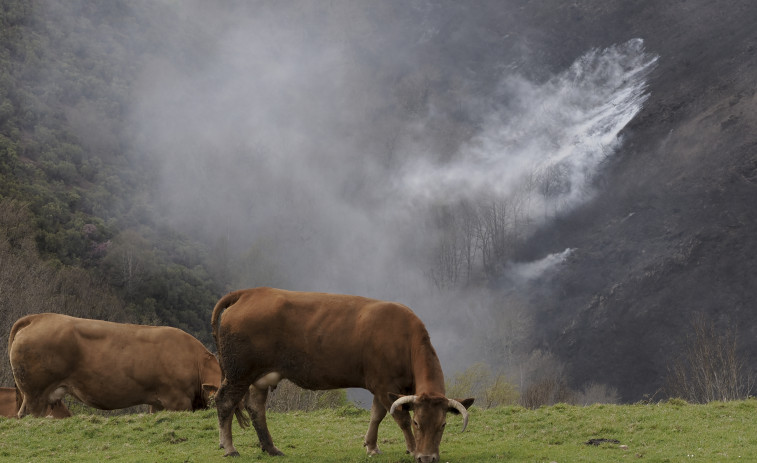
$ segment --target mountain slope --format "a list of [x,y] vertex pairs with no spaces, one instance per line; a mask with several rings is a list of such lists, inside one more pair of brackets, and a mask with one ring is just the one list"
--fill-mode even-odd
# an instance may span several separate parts
[[757,323],[754,307],[757,237],[754,231],[757,224],[757,101],[754,84],[757,77],[757,32],[753,26],[757,13],[757,6],[749,2],[686,2],[645,2],[626,9],[621,2],[582,2],[574,11],[579,20],[570,23],[570,17],[555,26],[559,34],[591,36],[592,30],[614,42],[630,36],[642,37],[648,50],[661,56],[649,83],[650,97],[640,115],[624,130],[625,145],[603,173],[600,197],[534,238],[526,254],[535,250],[577,248],[569,262],[563,267],[554,292],[540,298],[541,322],[547,330],[540,341],[567,362],[576,385],[590,379],[616,386],[626,400],[635,400],[660,388],[672,354],[686,337],[693,313],[704,313],[721,328],[736,324],[752,369],[757,365],[757,344],[753,341]]
[[[267,284],[292,288],[351,292],[404,301],[420,313],[437,336],[479,361],[488,354],[479,344],[493,344],[492,365],[504,368],[537,348],[550,351],[564,361],[575,387],[593,381],[616,386],[628,401],[653,393],[662,385],[667,364],[684,339],[693,313],[706,313],[721,327],[738,324],[745,354],[755,357],[753,304],[757,177],[757,32],[757,7],[751,1],[522,1],[480,0],[468,3],[431,1],[330,2],[328,8],[309,2],[236,2],[208,7],[205,2],[94,2],[51,0],[32,2],[5,1],[0,9],[0,209],[14,211],[1,227],[9,239],[3,250],[19,260],[18,268],[75,269],[93,282],[83,294],[107,293],[97,305],[99,317],[118,301],[119,320],[178,325],[209,342],[207,317],[215,300],[226,289]],[[501,246],[486,250],[471,224],[488,204],[471,201],[465,215],[456,217],[447,187],[427,165],[452,168],[464,178],[466,157],[490,128],[509,134],[490,154],[497,162],[514,163],[512,146],[543,136],[512,120],[550,118],[539,99],[520,98],[522,89],[540,89],[592,49],[604,49],[642,38],[645,52],[658,57],[643,110],[624,128],[621,148],[605,161],[591,201],[546,223],[535,233],[503,227],[497,231]],[[514,260],[527,263],[573,248],[553,280],[510,302],[498,286]],[[411,207],[397,184],[417,173],[426,173],[439,194]],[[26,221],[26,254],[20,253],[13,227]],[[23,298],[9,271],[5,301]],[[76,295],[73,283],[59,284],[50,292]],[[457,333],[489,328],[474,343]],[[34,249],[48,262],[23,263]],[[468,240],[466,273],[459,235]],[[443,330],[451,321],[462,326],[451,336]],[[541,132],[560,131],[561,127],[533,124]],[[516,218],[493,220],[493,228],[520,220]],[[433,272],[440,261],[452,276]],[[521,311],[534,310],[535,328]],[[532,159],[550,153],[522,151]],[[511,163],[498,172],[518,171]],[[84,306],[79,296],[68,305]],[[491,182],[508,183],[504,174]]]

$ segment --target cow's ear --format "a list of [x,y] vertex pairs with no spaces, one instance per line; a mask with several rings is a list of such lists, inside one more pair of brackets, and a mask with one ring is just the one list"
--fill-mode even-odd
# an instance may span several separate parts
[[[456,400],[463,405],[465,409],[467,409],[473,404],[475,399],[473,398],[467,398],[465,399],[454,399]],[[448,411],[454,414],[460,414],[460,411],[453,407],[449,407]]]
[[212,384],[210,384],[204,383],[206,384],[202,384],[202,390],[209,396],[215,395],[218,389],[218,387]]

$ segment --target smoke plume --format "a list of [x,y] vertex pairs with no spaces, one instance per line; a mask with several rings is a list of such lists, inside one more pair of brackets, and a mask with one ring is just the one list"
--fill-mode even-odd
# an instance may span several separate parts
[[[657,59],[644,51],[642,39],[587,52],[561,73],[538,83],[505,67],[488,87],[442,58],[432,64],[449,63],[449,69],[433,68],[424,54],[440,26],[425,9],[412,10],[413,18],[393,26],[359,7],[318,16],[315,11],[297,12],[275,3],[252,13],[218,17],[207,21],[209,49],[202,61],[145,62],[131,116],[138,133],[136,148],[160,163],[162,220],[207,243],[221,266],[226,265],[229,289],[266,285],[295,289],[351,293],[407,303],[427,322],[444,364],[456,366],[466,362],[460,356],[485,357],[464,333],[498,322],[500,330],[486,336],[502,336],[503,325],[510,326],[509,336],[523,336],[528,324],[503,321],[528,319],[527,309],[502,306],[496,283],[439,287],[430,276],[445,229],[435,218],[439,208],[464,202],[518,200],[522,225],[521,236],[592,197],[591,185],[604,160],[615,153],[622,142],[620,131],[638,112],[646,99],[645,78]],[[500,262],[504,273],[511,272],[508,302],[520,281],[524,285],[569,256],[569,250],[533,264]],[[449,107],[458,107],[463,133],[442,132]],[[458,79],[445,94],[438,83],[447,70]]]

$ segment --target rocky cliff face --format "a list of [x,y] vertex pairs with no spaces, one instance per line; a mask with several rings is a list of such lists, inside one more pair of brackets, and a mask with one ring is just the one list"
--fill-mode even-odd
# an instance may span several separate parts
[[555,61],[590,43],[616,43],[636,36],[644,39],[647,50],[660,56],[658,66],[649,79],[650,96],[639,116],[624,129],[625,145],[607,166],[601,181],[601,196],[533,237],[523,257],[546,251],[554,252],[570,247],[576,249],[557,278],[557,291],[536,296],[540,322],[548,328],[540,343],[559,355],[570,367],[570,376],[577,385],[591,379],[616,386],[625,400],[637,400],[661,387],[670,357],[686,336],[692,314],[703,313],[720,326],[736,324],[747,362],[757,368],[757,315],[754,302],[757,291],[757,32],[757,4],[750,2],[578,2],[573,5],[555,5],[565,13],[548,12],[554,27],[543,43],[551,43]]

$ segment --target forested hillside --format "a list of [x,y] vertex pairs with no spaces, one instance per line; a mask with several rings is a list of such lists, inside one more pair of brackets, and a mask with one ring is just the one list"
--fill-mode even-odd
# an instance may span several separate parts
[[[0,205],[2,209],[0,299],[4,340],[14,320],[26,313],[51,311],[89,317],[153,324],[169,324],[183,328],[209,343],[208,316],[224,286],[208,274],[205,248],[178,232],[155,222],[155,171],[143,154],[130,149],[129,139],[135,135],[125,116],[142,61],[150,59],[174,59],[169,43],[161,30],[151,27],[151,18],[162,13],[167,5],[147,2],[134,9],[124,3],[4,1],[0,9],[0,78]],[[175,34],[192,27],[177,20]],[[4,367],[3,384],[10,379]]]
[[[0,6],[0,352],[12,322],[25,313],[51,311],[111,320],[172,325],[185,329],[210,346],[209,315],[216,300],[227,290],[261,285],[356,294],[405,302],[426,321],[448,377],[479,361],[517,386],[522,394],[539,383],[577,390],[600,383],[629,401],[662,391],[671,364],[682,356],[693,319],[703,320],[718,333],[738,333],[738,356],[747,375],[757,366],[754,310],[757,209],[754,205],[757,158],[755,76],[757,72],[757,7],[750,2],[499,1],[229,2],[6,0]],[[10,384],[10,373],[1,366],[0,382]]]

